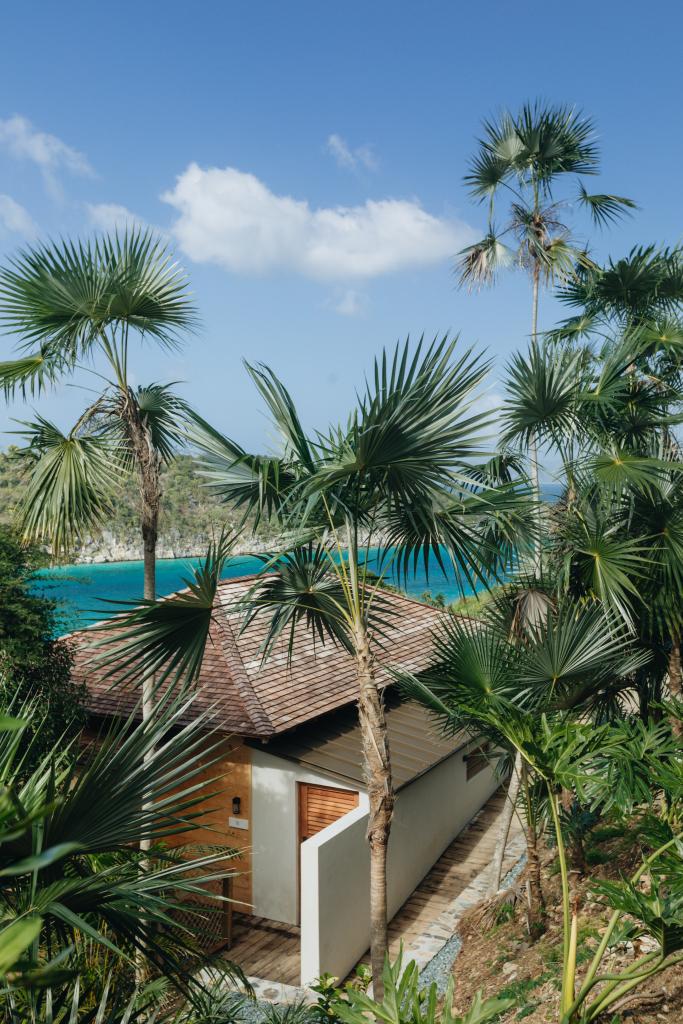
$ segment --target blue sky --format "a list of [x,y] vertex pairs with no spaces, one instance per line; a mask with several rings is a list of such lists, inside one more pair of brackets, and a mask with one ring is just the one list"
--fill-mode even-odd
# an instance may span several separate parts
[[[242,359],[267,361],[289,384],[310,427],[344,415],[375,353],[407,336],[459,330],[464,343],[486,350],[494,360],[489,401],[495,404],[506,357],[528,336],[530,295],[525,278],[511,273],[495,290],[473,295],[455,288],[451,254],[483,231],[485,213],[470,202],[461,180],[483,116],[536,97],[579,105],[596,120],[604,159],[598,188],[633,197],[641,208],[616,229],[590,235],[596,256],[621,255],[637,242],[677,243],[682,232],[680,170],[683,160],[679,50],[683,17],[676,3],[542,3],[360,2],[148,2],[103,4],[42,0],[7,9],[0,78],[0,258],[33,238],[85,234],[133,216],[168,233],[191,277],[203,324],[178,357],[146,349],[134,363],[138,382],[182,379],[185,394],[205,416],[250,448],[268,443],[268,428],[241,366]],[[84,394],[70,386],[40,401],[40,412],[67,428],[84,402]],[[563,313],[548,296],[542,306],[542,327]],[[28,410],[0,407],[0,430]],[[11,340],[4,338],[1,359],[10,356]]]

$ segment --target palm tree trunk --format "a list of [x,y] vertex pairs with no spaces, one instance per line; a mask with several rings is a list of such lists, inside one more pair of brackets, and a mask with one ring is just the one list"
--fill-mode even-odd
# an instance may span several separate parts
[[490,895],[494,895],[500,890],[502,879],[505,853],[512,821],[514,817],[521,781],[521,756],[517,754],[508,786],[505,803],[499,824],[499,831],[492,863],[492,873],[489,891]]
[[[541,516],[538,453],[539,440],[536,431],[533,431],[530,438],[529,447],[530,474],[534,499],[537,506],[537,535],[534,546],[534,569],[536,577],[540,576],[541,570],[541,556],[542,552],[541,535],[542,520]],[[537,262],[534,262],[532,285],[532,318],[531,339],[533,345],[537,340],[538,327],[539,285],[540,270]]]
[[[124,415],[138,475],[141,506],[141,529],[143,545],[143,596],[145,600],[154,600],[156,596],[156,547],[158,531],[158,518],[161,496],[159,455],[154,448],[147,426],[141,416],[136,402],[128,395],[124,404]],[[142,685],[142,716],[143,724],[151,720],[154,713],[155,686],[153,678],[145,676]],[[135,972],[137,985],[143,984],[148,979],[148,964],[143,950],[137,950],[135,958]],[[147,852],[151,846],[150,838],[141,838],[139,845],[141,852]],[[150,749],[145,756],[145,764],[154,754]],[[149,864],[143,860],[140,865],[143,871]]]
[[[155,449],[147,426],[134,399],[129,395],[125,401],[123,413],[138,475],[141,506],[141,530],[143,546],[143,595],[145,600],[154,600],[156,596],[156,548],[158,532],[158,520],[161,497],[160,466],[159,455]],[[142,722],[148,722],[154,714],[154,679],[146,677],[142,685]],[[142,850],[149,849],[149,842],[143,839],[140,845]]]
[[[160,495],[160,488],[158,478],[158,466],[151,470],[148,466],[145,471],[140,468],[140,486],[142,502],[141,526],[143,545],[144,599],[150,601],[156,599],[156,547],[158,531],[158,515]],[[152,679],[145,677],[142,688],[143,721],[151,719],[154,709],[154,684]],[[153,493],[157,496],[153,502],[148,499]],[[144,471],[146,478],[142,479]]]
[[[681,638],[679,632],[671,632],[671,648],[669,656],[668,665],[669,689],[672,697],[678,702],[683,702],[683,671],[681,657]],[[683,738],[683,720],[675,715],[671,715],[671,723],[673,734],[680,739]]]
[[367,835],[370,851],[370,946],[374,999],[381,999],[383,993],[382,974],[387,946],[387,884],[386,869],[388,846],[394,803],[389,747],[383,702],[376,683],[374,662],[365,630],[361,627],[356,631],[355,642],[359,694],[358,701],[359,720],[363,745],[364,767],[369,797],[369,814]]
[[[143,567],[144,576],[143,595],[145,600],[154,600],[156,596],[156,549],[158,533],[158,520],[161,498],[160,465],[159,455],[155,449],[146,424],[140,415],[137,404],[132,398],[126,402],[125,411],[126,424],[137,470],[141,505],[141,529],[143,548]],[[154,685],[152,679],[146,679],[143,684],[143,720],[149,720],[154,709]]]
[[540,937],[545,930],[545,902],[542,885],[541,868],[538,844],[538,838],[534,810],[532,806],[528,783],[528,773],[526,765],[522,763],[521,782],[524,789],[526,808],[526,823],[527,871],[527,925],[530,938],[534,941]]

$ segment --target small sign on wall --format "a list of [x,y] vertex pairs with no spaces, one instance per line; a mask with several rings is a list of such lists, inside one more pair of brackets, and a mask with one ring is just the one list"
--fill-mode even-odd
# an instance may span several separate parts
[[229,826],[235,828],[243,830],[249,830],[249,823],[248,819],[234,817],[230,815],[229,820]]

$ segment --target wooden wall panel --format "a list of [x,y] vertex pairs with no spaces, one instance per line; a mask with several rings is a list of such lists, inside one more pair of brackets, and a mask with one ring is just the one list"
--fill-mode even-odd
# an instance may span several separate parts
[[359,805],[359,796],[357,792],[312,784],[300,783],[298,788],[299,804],[299,841],[302,842],[314,835]]
[[[251,751],[239,739],[225,740],[224,749],[218,752],[221,760],[201,774],[200,778],[213,781],[206,791],[212,795],[207,801],[207,808],[202,817],[200,827],[189,832],[168,838],[169,845],[198,844],[223,845],[233,847],[243,851],[232,863],[239,874],[234,878],[232,886],[233,898],[243,905],[235,908],[249,913],[252,900],[251,867]],[[239,797],[241,804],[239,818],[248,822],[248,829],[234,828],[229,823],[229,817],[233,816],[232,807],[233,797]]]

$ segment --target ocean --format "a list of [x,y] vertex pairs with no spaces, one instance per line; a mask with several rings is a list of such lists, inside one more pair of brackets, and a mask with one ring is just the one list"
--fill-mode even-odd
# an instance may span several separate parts
[[[71,631],[110,616],[119,610],[112,602],[140,600],[143,588],[143,564],[141,560],[82,565],[67,565],[40,571],[36,576],[35,590],[56,601],[59,633]],[[418,565],[417,569],[402,585],[408,594],[419,597],[428,590],[434,596],[442,594],[448,602],[473,592],[467,581],[458,582],[453,573],[445,577],[433,556],[430,560],[428,577],[423,564]],[[199,564],[200,559],[183,558],[179,559],[160,559],[157,563],[157,590],[159,596],[167,595],[185,586],[193,566]],[[227,578],[256,572],[262,568],[262,562],[254,557],[244,555],[231,558],[226,564],[223,576]],[[396,580],[388,576],[388,582],[396,584]]]
[[[110,616],[121,609],[109,602],[136,601],[141,598],[143,587],[143,564],[141,560],[83,565],[67,565],[41,571],[36,577],[35,589],[58,603],[58,627],[60,633],[79,628]],[[447,603],[473,594],[473,589],[465,579],[459,578],[452,572],[445,576],[432,555],[426,573],[423,562],[399,585],[411,596],[420,597],[428,591],[434,598],[441,594]],[[178,559],[159,559],[157,563],[157,596],[170,594],[184,587],[193,567],[200,563],[200,558],[182,558]],[[241,554],[227,561],[223,575],[226,578],[254,573],[262,569],[262,562],[256,557]],[[543,500],[551,504],[557,500],[559,488],[555,485],[547,484],[541,486]],[[398,585],[398,581],[388,575],[387,582]]]

